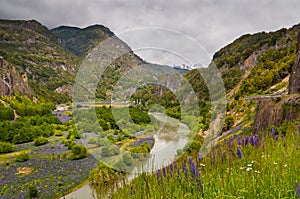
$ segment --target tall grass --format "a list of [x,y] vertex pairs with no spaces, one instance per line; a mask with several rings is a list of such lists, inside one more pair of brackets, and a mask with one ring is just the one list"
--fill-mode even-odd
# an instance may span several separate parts
[[237,135],[221,142],[204,158],[199,154],[192,157],[181,157],[177,162],[150,175],[143,174],[134,179],[130,184],[125,185],[115,191],[112,197],[116,199],[125,198],[141,199],[172,198],[278,198],[300,198],[300,190],[298,182],[300,182],[300,126],[296,122],[288,124],[284,132],[275,128],[271,131],[262,133],[258,135]]

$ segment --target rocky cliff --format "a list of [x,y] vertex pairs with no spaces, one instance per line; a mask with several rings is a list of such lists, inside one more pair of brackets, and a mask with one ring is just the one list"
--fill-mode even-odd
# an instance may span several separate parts
[[294,94],[283,98],[283,99],[277,98],[279,99],[262,99],[259,103],[257,110],[253,127],[253,133],[257,133],[265,129],[270,126],[274,125],[275,126],[280,126],[283,122],[287,121],[291,121],[295,119],[300,118],[300,97],[298,94]]
[[300,93],[300,31],[298,35],[298,40],[297,53],[295,63],[292,68],[292,70],[289,82],[289,92],[290,94],[295,93]]
[[28,93],[26,94],[31,95],[34,93],[29,85],[28,78],[26,72],[21,75],[17,72],[16,67],[9,64],[4,58],[0,56],[0,89],[1,95],[11,95],[14,93]]

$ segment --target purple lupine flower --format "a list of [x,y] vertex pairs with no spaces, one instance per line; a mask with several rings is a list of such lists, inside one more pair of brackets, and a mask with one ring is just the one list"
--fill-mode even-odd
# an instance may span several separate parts
[[238,136],[238,144],[240,147],[241,143],[241,138],[239,134]]
[[296,193],[298,198],[300,198],[300,187],[298,182],[296,182]]
[[171,163],[169,167],[170,171],[170,176],[172,176],[173,172],[173,164]]
[[226,160],[226,156],[225,152],[221,152],[221,158],[224,163]]
[[182,164],[182,166],[183,172],[186,178],[188,178],[188,171],[186,165],[186,160],[184,160]]
[[162,169],[163,174],[164,178],[167,174],[167,171],[165,167]]
[[276,135],[275,129],[273,128],[271,130],[272,132],[272,136],[275,137]]
[[251,145],[254,146],[255,145],[254,140],[254,136],[250,136],[249,140]]
[[300,124],[298,124],[298,131],[300,137]]
[[203,157],[202,153],[198,153],[198,157],[199,161],[202,161]]
[[241,152],[240,147],[238,147],[237,154],[240,160],[242,157],[242,150]]
[[157,179],[160,179],[161,177],[161,172],[159,168],[156,172]]
[[193,176],[194,177],[195,177],[199,176],[199,172],[195,164],[194,163],[193,159],[191,157],[188,159],[190,166],[190,170]]
[[175,160],[174,163],[174,171],[177,171],[178,175],[180,175],[180,168],[179,170],[176,162]]
[[260,139],[258,135],[255,135],[254,140],[254,145],[258,146],[259,144],[259,139]]
[[135,194],[135,190],[133,186],[131,186],[130,189],[130,196],[133,196]]
[[275,137],[276,143],[278,140],[279,136],[277,134]]
[[204,193],[202,180],[199,178],[196,179],[196,184],[199,186],[197,187],[202,193],[202,198],[204,198]]
[[249,136],[246,136],[245,139],[245,147],[249,142]]

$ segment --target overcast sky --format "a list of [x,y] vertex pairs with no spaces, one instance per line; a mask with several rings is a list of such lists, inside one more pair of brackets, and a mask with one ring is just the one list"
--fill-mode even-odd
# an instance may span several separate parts
[[[296,24],[300,23],[300,4],[299,0],[171,0],[167,1],[159,0],[80,0],[0,0],[0,18],[11,19],[35,19],[45,25],[50,29],[62,25],[68,25],[81,27],[85,27],[94,24],[101,24],[107,26],[116,34],[142,27],[158,27],[171,29],[182,33],[192,38],[204,47],[210,57],[218,50],[238,37],[246,33],[253,33],[263,31],[273,31],[285,27],[290,27]],[[157,50],[152,52],[141,51],[136,52],[148,61],[166,64],[181,64],[179,60],[174,59],[165,52],[159,54]],[[125,40],[131,47],[135,48],[133,40],[146,39],[143,37],[130,38],[121,35],[121,38]],[[148,42],[160,42],[162,38],[149,34],[147,38]],[[184,46],[185,40],[180,39],[168,42],[173,44],[175,41],[177,46]],[[167,44],[168,36],[163,39]]]

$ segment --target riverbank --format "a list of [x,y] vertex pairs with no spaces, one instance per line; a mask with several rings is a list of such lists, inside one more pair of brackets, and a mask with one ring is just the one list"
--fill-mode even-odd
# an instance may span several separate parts
[[91,182],[87,179],[82,183],[70,190],[63,195],[59,197],[55,198],[58,199],[79,199],[83,198],[80,196],[84,196],[84,199],[94,199],[92,191],[92,189],[89,184]]

